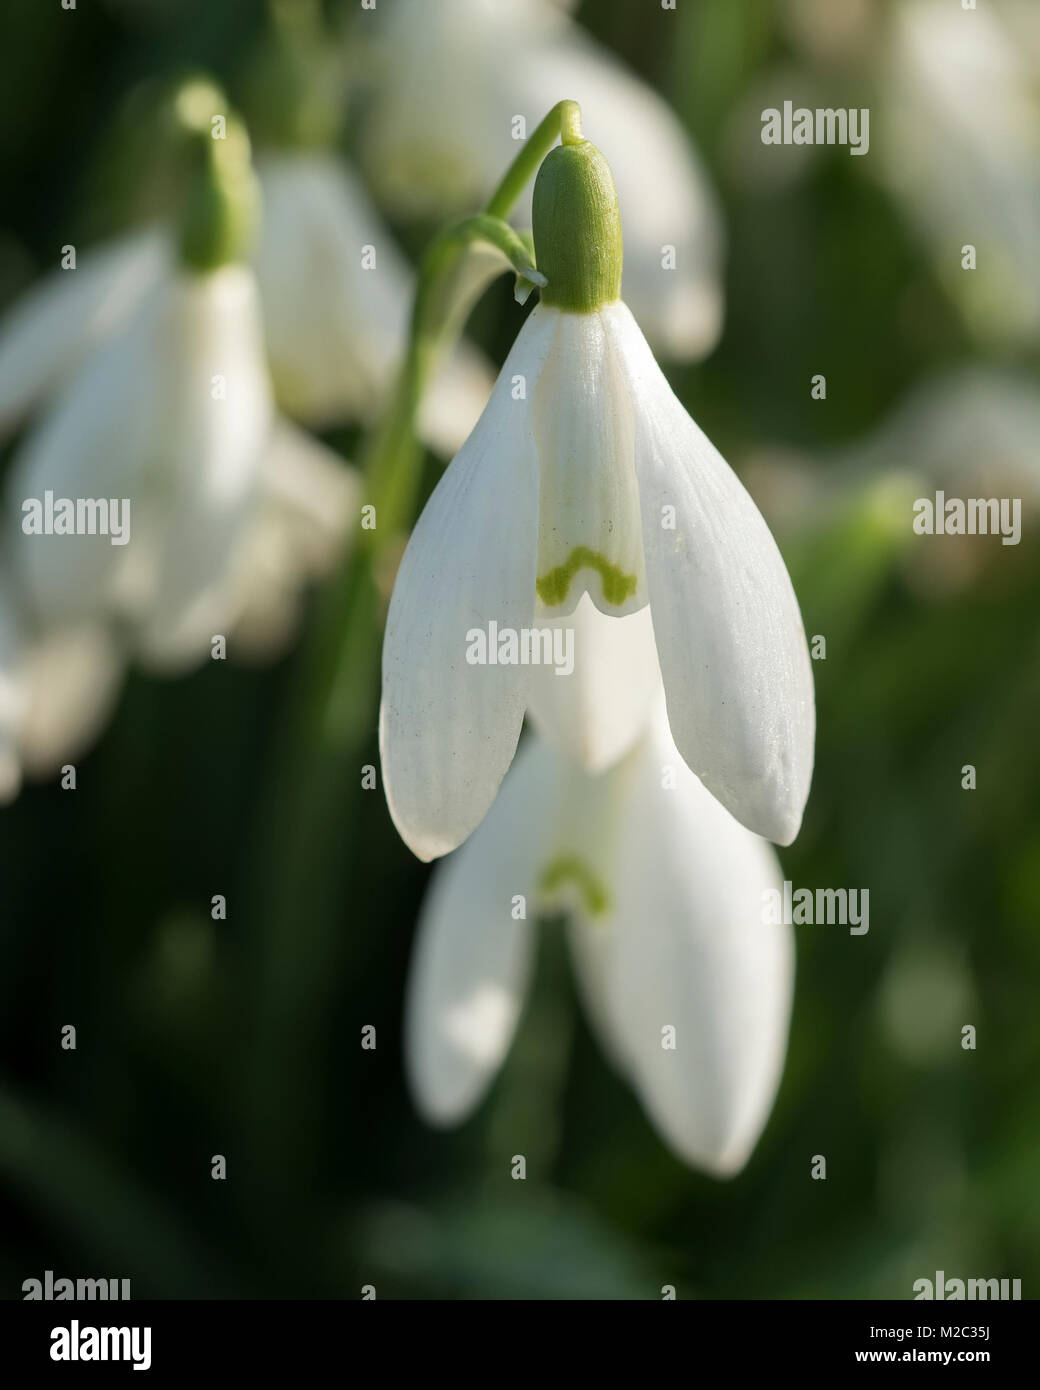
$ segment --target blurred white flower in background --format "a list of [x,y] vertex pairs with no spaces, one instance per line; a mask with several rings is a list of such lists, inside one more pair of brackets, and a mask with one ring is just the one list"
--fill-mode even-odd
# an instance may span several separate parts
[[[385,405],[407,346],[416,277],[354,175],[339,155],[323,151],[285,151],[263,155],[257,164],[264,199],[256,261],[270,364],[278,402],[289,415],[317,429],[351,420],[371,423]],[[443,453],[453,453],[475,423],[491,389],[493,374],[485,358],[465,340],[439,365],[418,422],[426,441]]]
[[[737,824],[687,769],[672,743],[661,700],[647,729],[627,757],[602,776],[593,778],[534,736],[521,750],[490,813],[466,844],[436,869],[418,926],[406,1003],[405,1063],[415,1103],[428,1122],[444,1126],[462,1121],[478,1104],[509,1049],[530,981],[537,911],[568,910],[572,957],[587,1013],[606,1053],[636,1092],[661,1137],[684,1161],[723,1177],[742,1169],[768,1117],[782,1073],[793,991],[793,929],[762,924],[763,894],[783,887],[780,869],[772,847]],[[527,916],[517,921],[516,902],[523,896]]]
[[227,598],[230,634],[229,645],[237,659],[264,661],[280,653],[288,645],[298,625],[304,583],[330,573],[346,554],[351,538],[350,528],[360,512],[362,484],[359,472],[304,431],[281,418],[276,422],[262,462],[258,502],[234,556]]
[[[263,208],[255,264],[263,314],[266,351],[278,404],[294,418],[315,429],[351,423],[371,424],[385,405],[406,348],[415,277],[351,173],[335,156],[288,152],[259,160]],[[152,225],[82,251],[75,269],[54,271],[27,291],[0,321],[0,436],[13,431],[110,338],[126,330],[138,311],[175,269],[174,239],[169,228]],[[464,341],[437,368],[418,421],[424,440],[442,454],[453,453],[472,428],[490,392],[493,374],[485,358]],[[365,247],[375,248],[375,268],[363,268]]]
[[0,437],[13,431],[66,380],[73,369],[112,335],[118,333],[166,271],[170,258],[169,236],[157,228],[131,232],[79,255],[75,269],[54,271],[20,297],[0,321]]
[[[796,545],[827,534],[845,546],[844,559],[851,567],[871,549],[888,574],[897,564],[916,590],[931,595],[956,592],[978,580],[1001,555],[1005,561],[1013,552],[983,536],[949,534],[938,540],[914,533],[915,501],[943,492],[947,499],[1021,499],[1022,517],[1040,517],[1040,385],[1026,368],[973,363],[935,374],[914,385],[873,430],[847,444],[814,457],[806,451],[760,448],[743,471],[772,526]],[[854,605],[847,591],[841,599],[846,615]],[[858,527],[858,543],[848,525]]]
[[[1031,0],[990,0],[972,11],[942,0],[909,0],[891,9],[891,30],[882,63],[877,170],[931,247],[937,273],[953,299],[960,304],[973,329],[985,337],[1013,343],[1035,342],[1040,334],[1040,87],[1036,76],[1040,62],[1040,7]],[[977,269],[961,269],[961,247],[970,244],[977,249]]]
[[[600,147],[608,149],[622,204],[625,247],[625,295],[652,344],[664,355],[682,359],[702,357],[714,347],[721,329],[723,306],[721,221],[713,189],[679,121],[667,104],[548,0],[400,0],[361,18],[353,33],[374,43],[367,73],[376,90],[361,133],[365,170],[378,197],[398,217],[436,217],[482,205],[522,145],[513,135],[514,116],[524,117],[527,136],[563,94],[579,103]],[[530,226],[530,196],[520,199],[514,221]],[[669,248],[674,248],[675,269],[661,268]]]
[[17,796],[24,775],[41,778],[52,774],[63,764],[74,759],[91,743],[112,712],[122,680],[123,660],[118,643],[103,625],[85,624],[38,631],[18,608],[15,592],[4,574],[0,574],[0,806]]
[[0,806],[9,801],[17,794],[21,780],[20,760],[18,746],[19,731],[23,713],[23,693],[21,688],[19,638],[12,597],[0,575]]
[[[833,461],[835,481],[855,486],[856,480],[874,477],[900,478],[913,483],[912,495],[932,499],[938,490],[949,498],[1020,499],[1023,515],[1040,517],[1040,389],[1032,372],[975,364],[939,374],[916,386],[871,434],[842,451]],[[906,507],[906,534],[914,540],[903,549],[908,576],[926,592],[955,592],[976,580],[1001,553],[1006,559],[1009,550],[985,536],[944,536],[939,543],[928,537],[912,536],[913,511]]]
[[[180,269],[154,289],[127,325],[84,363],[27,433],[17,450],[7,485],[7,509],[15,529],[14,557],[37,614],[50,624],[117,613],[131,624],[143,659],[176,666],[199,657],[223,619],[221,600],[230,558],[250,516],[273,419],[255,285],[247,268],[229,263],[205,274]],[[23,501],[43,498],[48,490],[56,498],[130,499],[129,541],[117,545],[109,535],[23,535]]]

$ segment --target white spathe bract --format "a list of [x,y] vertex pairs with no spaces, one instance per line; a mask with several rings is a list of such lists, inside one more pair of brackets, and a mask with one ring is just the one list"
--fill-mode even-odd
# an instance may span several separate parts
[[[745,489],[673,394],[627,308],[620,301],[588,314],[570,314],[539,304],[523,326],[478,426],[440,481],[412,536],[392,597],[385,641],[381,745],[387,801],[402,838],[425,860],[457,846],[483,818],[513,757],[525,708],[532,701],[541,725],[587,767],[602,767],[634,738],[647,713],[646,693],[656,685],[658,652],[672,732],[687,764],[738,820],[760,835],[787,844],[798,831],[811,777],[815,726],[811,665],[797,603],[778,548]],[[606,628],[594,636],[600,661],[629,667],[619,697],[608,683],[593,691],[590,675],[535,674],[535,665],[467,663],[467,634],[474,629],[529,629],[549,619],[569,620],[585,644],[592,643],[588,613],[572,616],[585,595],[626,645],[626,652],[603,656],[613,639]],[[618,624],[650,607],[642,627],[623,633]],[[589,717],[595,699],[614,704],[608,719]]]
[[[762,923],[764,893],[781,888],[781,872],[771,847],[736,823],[681,763],[660,712],[630,754],[605,775],[591,778],[534,738],[522,749],[494,807],[475,835],[437,871],[420,919],[407,996],[405,1058],[410,1087],[422,1115],[439,1125],[460,1122],[480,1101],[511,1043],[530,977],[535,911],[564,904],[570,911],[569,939],[583,999],[606,1053],[632,1086],[665,1142],[686,1162],[724,1177],[743,1167],[768,1117],[782,1071],[793,990],[792,928]],[[528,920],[516,920],[515,903],[523,895]]]
[[[713,349],[722,326],[722,224],[709,181],[675,114],[663,100],[548,0],[397,0],[383,17],[382,40],[372,68],[379,85],[363,132],[365,165],[376,191],[398,216],[429,216],[464,210],[482,204],[519,148],[514,121],[521,115],[528,135],[563,93],[580,104],[585,125],[609,156],[620,199],[625,248],[626,298],[656,349],[669,356],[697,359]],[[517,225],[531,225],[530,194],[523,195],[516,208]]]

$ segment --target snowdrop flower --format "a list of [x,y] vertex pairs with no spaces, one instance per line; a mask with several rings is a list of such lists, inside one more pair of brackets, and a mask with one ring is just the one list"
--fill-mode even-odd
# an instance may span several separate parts
[[[292,417],[319,428],[349,420],[370,421],[386,401],[405,350],[415,277],[355,176],[338,156],[329,152],[292,150],[266,154],[256,164],[263,194],[263,214],[256,258],[270,365],[279,404]],[[420,424],[425,439],[444,454],[453,452],[470,431],[489,395],[492,377],[485,359],[464,341],[439,366]]]
[[[880,173],[934,249],[936,267],[945,285],[979,332],[1013,342],[1035,342],[1040,332],[1040,176],[1037,145],[1040,111],[1036,74],[1040,51],[1040,13],[1035,5],[996,0],[971,12],[938,0],[910,0],[892,10],[892,32],[882,69],[884,138],[878,141]],[[962,269],[962,246],[976,247],[977,270]]]
[[[245,137],[230,127],[228,141],[205,138],[207,167],[190,204],[180,243],[180,262],[151,290],[126,328],[91,356],[25,437],[14,461],[7,488],[10,509],[19,527],[15,557],[37,614],[45,623],[96,619],[118,611],[130,621],[144,659],[172,667],[194,660],[217,627],[228,562],[251,516],[273,420],[256,287],[252,274],[240,260],[253,193]],[[107,499],[110,534],[63,534],[44,519],[48,494],[53,499]],[[119,509],[121,535],[110,521]]]
[[[371,69],[381,79],[363,132],[365,168],[377,193],[397,216],[440,215],[479,206],[517,150],[517,116],[531,129],[563,90],[573,94],[610,156],[621,198],[626,249],[626,296],[653,345],[665,355],[685,359],[702,357],[715,346],[721,327],[723,300],[721,277],[722,227],[714,193],[698,158],[673,112],[654,92],[593,41],[552,0],[396,0],[385,15]],[[516,209],[519,225],[530,226],[530,202],[522,199]]]
[[[370,419],[385,400],[404,350],[415,277],[350,171],[338,159],[322,154],[270,155],[257,162],[265,210],[256,261],[268,361],[279,405],[293,417],[315,428]],[[58,391],[106,342],[124,332],[147,301],[176,271],[176,248],[169,228],[160,225],[133,231],[83,252],[74,270],[55,271],[23,296],[0,322],[0,437],[9,433]],[[493,376],[482,354],[464,341],[437,368],[418,424],[424,441],[444,455],[453,452],[469,433],[488,397]],[[375,247],[376,269],[362,269],[364,247]]]
[[[477,1105],[509,1049],[531,976],[536,911],[568,909],[568,939],[583,1001],[604,1050],[635,1091],[660,1136],[684,1161],[724,1177],[744,1166],[772,1107],[784,1060],[793,986],[793,930],[762,924],[763,894],[783,883],[774,850],[735,822],[682,763],[661,709],[628,755],[603,776],[590,777],[535,737],[524,745],[488,817],[465,845],[436,871],[418,924],[405,1011],[405,1063],[412,1093],[422,1115],[436,1126],[461,1122]],[[528,915],[517,919],[521,896]]]
[[[468,664],[467,633],[490,626],[521,632],[557,619],[580,625],[589,644],[625,642],[613,683],[550,674],[566,694],[540,703],[562,742],[590,766],[603,765],[635,735],[661,666],[672,735],[685,762],[736,818],[757,834],[788,844],[799,828],[813,763],[814,705],[810,661],[796,598],[775,542],[745,489],[672,392],[620,294],[621,255],[616,196],[605,159],[587,142],[568,130],[539,170],[534,197],[534,232],[538,267],[549,283],[514,344],[479,423],[438,484],[412,535],[392,595],[384,645],[380,736],[386,797],[398,831],[418,856],[429,860],[458,846],[484,817],[512,760],[535,682],[530,664]],[[586,593],[601,622],[573,615]],[[583,706],[577,717],[552,715],[575,701]]]

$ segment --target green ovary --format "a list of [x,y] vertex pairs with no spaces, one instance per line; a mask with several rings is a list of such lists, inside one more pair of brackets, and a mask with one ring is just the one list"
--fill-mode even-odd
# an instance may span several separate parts
[[536,590],[539,597],[547,607],[556,607],[565,600],[574,576],[582,569],[589,568],[598,572],[601,578],[604,600],[612,605],[620,606],[636,592],[638,580],[636,574],[626,574],[600,553],[584,546],[579,546],[572,550],[565,563],[554,568],[536,579]]
[[550,863],[542,874],[539,887],[542,893],[551,894],[568,882],[574,884],[580,892],[587,910],[591,915],[602,915],[608,910],[609,900],[606,890],[600,881],[587,866],[576,856],[567,855],[558,857]]

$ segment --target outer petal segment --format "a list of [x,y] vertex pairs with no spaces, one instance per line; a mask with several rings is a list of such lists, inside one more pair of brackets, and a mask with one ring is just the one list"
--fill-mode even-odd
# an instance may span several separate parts
[[383,651],[383,699],[379,724],[385,795],[396,826],[415,854],[426,861],[453,850],[484,817],[512,760],[522,724],[531,668],[513,664],[470,664],[473,632],[484,632],[492,656],[491,624],[516,631],[530,627],[534,608],[539,480],[529,399],[515,399],[511,384],[515,374],[536,381],[558,316],[533,314],[519,335],[475,431],[444,474],[419,519],[398,573],[389,611]]
[[683,758],[711,792],[748,828],[783,845],[791,842],[798,832],[812,774],[815,718],[811,665],[797,600],[777,545],[743,485],[673,394],[627,308],[620,304],[605,309],[635,402],[635,453],[650,601],[672,733]]
[[[450,1124],[462,1120],[477,1105],[509,1048],[527,989],[533,952],[533,907],[536,869],[547,825],[546,807],[555,807],[561,763],[546,745],[532,741],[524,747],[490,814],[464,846],[437,870],[420,918],[409,980],[405,1014],[405,1066],[419,1112],[432,1124]],[[511,903],[517,894],[528,899],[528,920],[514,920]]]
[[764,892],[782,886],[779,865],[770,846],[738,824],[683,765],[661,718],[652,734],[608,779],[624,777],[623,812],[615,830],[611,911],[605,920],[577,917],[571,932],[576,962],[593,1021],[663,1137],[684,1160],[724,1177],[742,1168],[769,1114],[783,1066],[793,987],[793,935],[790,927],[763,924]]

